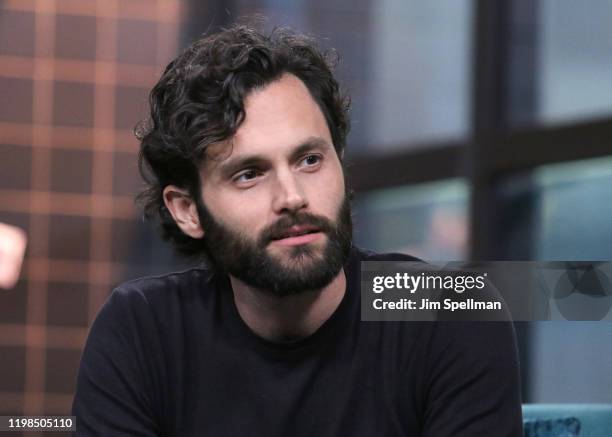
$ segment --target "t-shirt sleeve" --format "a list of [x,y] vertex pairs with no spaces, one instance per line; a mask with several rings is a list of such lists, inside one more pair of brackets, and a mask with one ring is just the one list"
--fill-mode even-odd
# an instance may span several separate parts
[[486,435],[494,435],[498,437],[513,437],[522,436],[522,422],[519,367],[513,324],[507,322],[436,322],[431,340],[427,363],[427,400],[422,437],[466,437]]
[[154,411],[152,372],[155,360],[155,344],[149,344],[146,349],[142,346],[146,342],[150,342],[150,338],[143,338],[143,328],[155,330],[154,326],[147,327],[146,302],[141,294],[115,290],[98,315],[91,329],[82,355],[73,405],[73,414],[76,418],[76,436],[159,436],[157,421]]

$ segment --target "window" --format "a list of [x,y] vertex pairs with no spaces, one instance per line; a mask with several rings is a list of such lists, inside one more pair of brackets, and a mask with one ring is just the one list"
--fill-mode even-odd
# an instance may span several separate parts
[[398,252],[407,253],[430,261],[441,261],[462,260],[466,258],[467,220],[467,188],[464,180],[445,180],[441,181],[379,190],[365,193],[357,197],[354,203],[355,238],[356,244],[369,249],[382,252]]

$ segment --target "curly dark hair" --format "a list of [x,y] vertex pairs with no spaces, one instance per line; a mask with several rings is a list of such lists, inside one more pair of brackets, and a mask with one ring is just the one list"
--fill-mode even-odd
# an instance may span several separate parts
[[139,169],[147,188],[136,198],[143,206],[145,217],[158,221],[164,238],[172,242],[181,254],[198,257],[202,251],[201,240],[194,239],[181,232],[163,202],[163,189],[170,184],[186,189],[201,208],[199,167],[205,158],[207,146],[232,138],[245,118],[244,101],[249,93],[278,79],[285,73],[293,74],[304,82],[326,119],[337,154],[342,157],[349,128],[348,112],[350,101],[347,95],[340,92],[339,86],[331,72],[338,58],[333,50],[321,51],[312,38],[294,32],[285,28],[278,28],[267,34],[246,25],[236,25],[197,40],[167,66],[162,76],[150,93],[150,117],[136,125],[135,132],[140,142]]

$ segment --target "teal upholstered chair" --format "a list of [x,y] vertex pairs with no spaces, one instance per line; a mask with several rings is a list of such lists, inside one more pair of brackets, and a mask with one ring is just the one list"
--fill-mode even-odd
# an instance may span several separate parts
[[[556,435],[568,436],[577,435],[568,430],[579,428],[579,437],[612,437],[612,404],[525,404],[523,407],[523,417],[526,428],[526,433],[537,437],[538,433],[533,431],[537,428],[534,425],[535,421],[542,421],[555,424],[545,428],[548,430],[541,433],[543,435],[552,437]],[[567,430],[558,434],[554,434],[550,429],[562,429]],[[556,419],[571,419],[565,421],[565,425]],[[571,420],[572,417],[578,420]]]

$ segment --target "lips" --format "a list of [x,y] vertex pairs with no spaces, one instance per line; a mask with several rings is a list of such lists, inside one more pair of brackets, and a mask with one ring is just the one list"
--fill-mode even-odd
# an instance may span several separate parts
[[320,228],[315,226],[307,225],[295,225],[278,233],[273,240],[281,240],[283,239],[297,237],[309,234],[320,232]]

